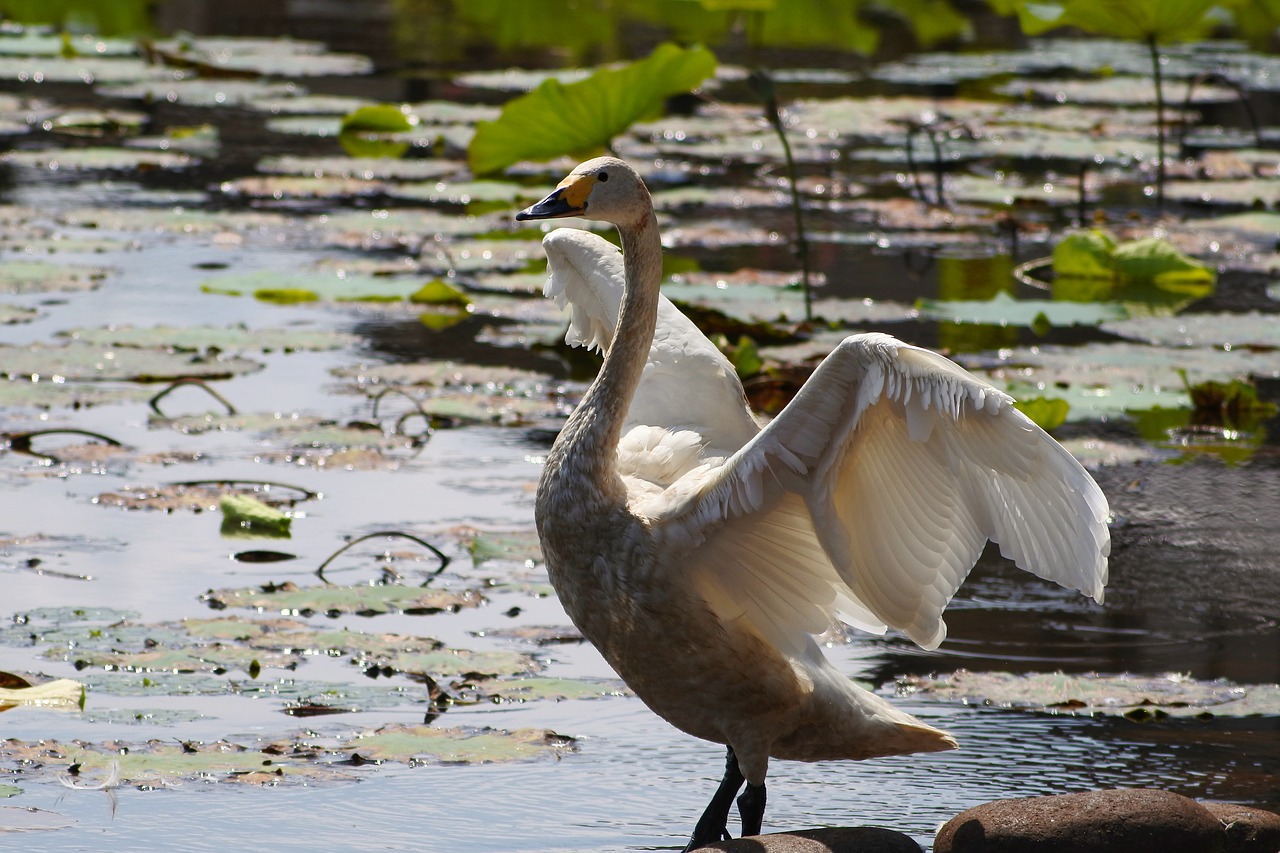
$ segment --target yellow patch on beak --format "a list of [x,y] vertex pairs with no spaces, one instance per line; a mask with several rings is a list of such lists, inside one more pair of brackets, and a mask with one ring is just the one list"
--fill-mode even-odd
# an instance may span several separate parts
[[570,175],[561,182],[557,188],[561,190],[561,198],[566,205],[574,209],[581,210],[585,209],[587,199],[597,180],[594,175]]

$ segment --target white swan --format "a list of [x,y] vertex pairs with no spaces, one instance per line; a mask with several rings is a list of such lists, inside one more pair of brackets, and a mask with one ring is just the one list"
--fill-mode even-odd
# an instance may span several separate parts
[[837,618],[874,632],[895,626],[925,648],[936,648],[946,635],[941,613],[990,538],[1020,567],[1102,601],[1109,549],[1107,500],[1078,461],[1013,407],[1011,398],[941,356],[878,333],[849,336],[830,354],[784,411],[762,429],[750,414],[733,369],[697,329],[659,293],[662,249],[650,196],[635,170],[616,158],[599,158],[580,165],[546,198],[516,215],[520,221],[576,216],[613,223],[622,238],[622,259],[595,236],[565,229],[546,236],[552,279],[548,288],[574,307],[569,341],[604,348],[605,363],[550,450],[537,492],[536,519],[551,581],[575,624],[649,708],[688,734],[728,746],[725,777],[694,829],[687,851],[728,837],[727,814],[737,791],[744,836],[761,830],[768,759],[856,759],[954,748],[955,740],[856,686],[827,662],[814,639]]

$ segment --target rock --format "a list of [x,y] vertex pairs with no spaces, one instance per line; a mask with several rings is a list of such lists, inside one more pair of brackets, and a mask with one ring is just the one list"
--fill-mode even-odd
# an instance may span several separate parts
[[1277,853],[1280,849],[1280,815],[1269,811],[1227,803],[1205,802],[1203,806],[1221,822],[1225,831],[1227,853]]
[[724,851],[728,853],[922,853],[922,848],[909,836],[893,830],[874,827],[837,827],[761,835],[719,842],[701,849]]
[[944,825],[935,838],[934,853],[1138,853],[1226,853],[1226,835],[1218,818],[1196,801],[1170,792],[1153,789],[1117,789],[1062,795],[993,801],[965,811]]

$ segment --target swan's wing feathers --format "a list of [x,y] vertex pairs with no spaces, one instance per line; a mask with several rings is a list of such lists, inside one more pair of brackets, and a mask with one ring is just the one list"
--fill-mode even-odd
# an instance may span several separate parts
[[[707,447],[721,454],[734,452],[760,431],[748,408],[742,386],[731,364],[711,341],[670,301],[660,296],[657,328],[641,382],[630,404],[624,429],[647,425],[700,432]],[[544,294],[571,313],[566,343],[607,352],[612,340],[620,308],[624,267],[620,250],[598,235],[577,229],[563,228],[549,232],[543,239],[550,271]]]
[[621,283],[624,278],[623,260],[619,250],[600,236],[580,229],[562,228],[549,232],[542,241],[548,260],[548,278],[543,294],[554,300],[558,306],[570,308],[570,324],[564,340],[572,346],[584,346],[592,350],[606,351],[611,343],[621,304]]
[[[946,635],[941,613],[991,538],[1022,568],[1098,598],[1106,579],[1106,498],[1075,459],[1013,407],[1011,398],[937,354],[900,343],[889,336],[873,334],[849,337],[825,360],[790,405],[757,438],[699,482],[673,485],[663,523],[713,542],[743,519],[771,513],[787,493],[804,495],[812,529],[843,584],[839,592],[879,622],[900,628],[925,648],[936,647]],[[766,576],[771,570],[761,562],[750,571]],[[721,571],[699,558],[705,572]]]

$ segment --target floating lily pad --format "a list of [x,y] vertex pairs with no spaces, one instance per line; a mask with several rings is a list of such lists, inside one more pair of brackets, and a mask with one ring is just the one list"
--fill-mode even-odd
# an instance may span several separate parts
[[420,653],[404,653],[378,659],[380,665],[398,672],[444,677],[475,674],[480,674],[486,677],[511,676],[527,674],[541,667],[529,655],[513,652],[475,651],[455,649],[441,649],[436,651]]
[[497,202],[513,205],[517,202],[539,200],[552,190],[551,186],[528,186],[512,182],[487,180],[449,182],[433,181],[400,184],[387,187],[388,195],[397,199],[440,205],[467,205],[477,202]]
[[257,170],[264,174],[319,178],[335,178],[358,179],[369,181],[422,181],[455,175],[461,171],[458,163],[445,160],[336,157],[309,157],[294,155],[266,157],[258,163]]
[[238,485],[234,483],[211,482],[207,483],[177,483],[151,487],[132,486],[99,495],[94,501],[100,505],[134,509],[148,509],[169,512],[176,510],[211,511],[219,508],[223,497],[229,494],[251,496],[272,506],[291,506],[311,496],[302,492],[290,492],[289,487],[274,488],[270,486]]
[[240,351],[283,352],[330,350],[351,346],[359,339],[354,335],[328,330],[297,328],[264,328],[250,329],[244,326],[199,326],[185,327],[169,326],[137,327],[124,325],[99,328],[82,328],[63,331],[58,334],[87,344],[147,348],[161,347],[179,351]]
[[492,730],[439,729],[427,726],[389,725],[357,736],[349,747],[365,758],[403,761],[408,760],[458,764],[493,763],[514,761],[553,756],[573,749],[573,740],[546,730],[523,729],[512,732]]
[[1179,675],[1154,676],[1045,673],[1015,674],[1004,672],[975,673],[962,670],[938,678],[914,677],[900,684],[915,697],[995,707],[1053,713],[1118,715],[1140,720],[1167,717],[1231,717],[1257,715],[1280,716],[1280,685],[1239,685],[1223,681],[1203,682]]
[[27,57],[0,56],[0,79],[28,84],[35,83],[67,83],[88,85],[99,84],[128,84],[146,80],[161,82],[172,78],[172,72],[134,57],[100,57],[87,55],[68,58],[57,56]]
[[518,390],[535,387],[545,379],[544,375],[516,368],[464,364],[450,361],[435,361],[423,363],[366,365],[336,369],[333,375],[346,379],[353,380],[361,387],[388,385],[400,386],[463,387],[492,391]]
[[248,72],[265,76],[299,77],[314,76],[353,76],[367,74],[374,70],[370,58],[355,54],[330,53],[322,43],[289,39],[273,39],[213,37],[154,42],[152,48],[162,60],[179,67],[195,66],[201,72]]
[[282,228],[288,220],[278,214],[255,211],[218,212],[180,208],[176,209],[171,206],[163,210],[127,208],[82,208],[60,213],[60,220],[71,225],[115,231],[136,232],[152,235],[160,233],[190,235],[251,232],[271,228]]
[[367,179],[360,177],[325,176],[256,175],[238,178],[224,182],[218,187],[224,195],[232,197],[275,200],[352,199],[385,195],[390,187],[383,181]]
[[99,93],[105,96],[152,102],[170,102],[195,107],[244,106],[259,100],[286,97],[302,91],[296,84],[258,80],[203,79],[197,78],[170,80],[149,80],[98,87]]
[[1005,293],[1000,293],[988,301],[945,300],[921,300],[919,313],[923,318],[947,322],[1023,326],[1027,327],[1087,325],[1092,326],[1104,321],[1125,319],[1129,316],[1123,305],[1103,302],[1075,302],[1016,299]]
[[85,711],[81,718],[90,723],[103,723],[111,725],[150,725],[170,727],[203,719],[207,716],[197,711],[172,708],[92,708]]
[[[1118,74],[1094,79],[1075,80],[1013,79],[1002,83],[993,89],[996,93],[1025,99],[1055,103],[1098,104],[1123,106],[1128,105],[1147,106],[1151,100],[1153,83],[1151,77]],[[1220,86],[1203,85],[1195,87],[1191,103],[1219,103],[1235,100],[1236,96],[1233,90]]]
[[243,672],[259,667],[292,668],[299,663],[298,656],[220,643],[210,643],[195,648],[173,648],[155,647],[136,651],[51,648],[45,652],[45,657],[57,660],[67,660],[80,669],[96,667],[114,671],[141,672],[213,672],[218,673],[237,670]]
[[1170,181],[1165,184],[1164,191],[1166,198],[1209,205],[1252,207],[1275,207],[1280,201],[1280,179],[1223,180]]
[[334,615],[343,613],[374,614],[390,612],[437,612],[477,606],[485,600],[478,592],[470,591],[457,592],[425,588],[391,585],[317,586],[300,588],[290,582],[278,587],[216,590],[205,593],[201,600],[218,609],[236,607],[289,615],[319,613]]
[[0,266],[0,292],[13,294],[64,291],[85,291],[97,288],[108,273],[102,268],[31,260],[5,260]]
[[223,275],[208,279],[200,286],[205,293],[236,296],[252,296],[260,300],[280,304],[302,303],[326,300],[352,302],[369,301],[373,302],[405,300],[422,286],[422,280],[407,280],[384,277],[339,275],[336,271],[320,270],[311,273],[303,272],[290,273],[267,271],[240,274],[236,273]]
[[12,832],[45,831],[62,829],[75,824],[76,819],[43,809],[30,807],[4,806],[0,808],[0,832]]
[[187,154],[139,148],[76,148],[70,149],[31,151],[14,151],[4,154],[0,159],[17,165],[52,170],[94,170],[117,171],[144,169],[182,169],[193,165],[195,161]]
[[9,377],[33,377],[52,378],[54,382],[120,380],[152,382],[177,379],[182,377],[223,378],[250,373],[263,368],[260,363],[233,356],[196,356],[159,350],[147,350],[125,347],[98,346],[73,342],[60,346],[48,346],[40,343],[24,346],[0,345],[0,369]]
[[1280,323],[1275,315],[1251,312],[1242,314],[1186,314],[1174,317],[1145,316],[1104,322],[1101,327],[1106,331],[1126,338],[1164,346],[1203,346],[1223,348],[1250,347],[1262,349],[1280,349]]
[[36,309],[26,308],[18,306],[0,304],[0,325],[4,325],[30,322],[39,316],[40,312]]
[[539,700],[557,701],[607,698],[631,695],[623,683],[615,679],[578,679],[539,677],[532,677],[514,681],[486,682],[480,687],[485,699],[495,702],[523,702]]
[[135,385],[122,386],[103,383],[36,381],[20,378],[7,381],[0,381],[0,407],[10,409],[22,407],[40,409],[66,408],[79,409],[102,405],[140,402],[148,399],[154,392],[146,387]]

